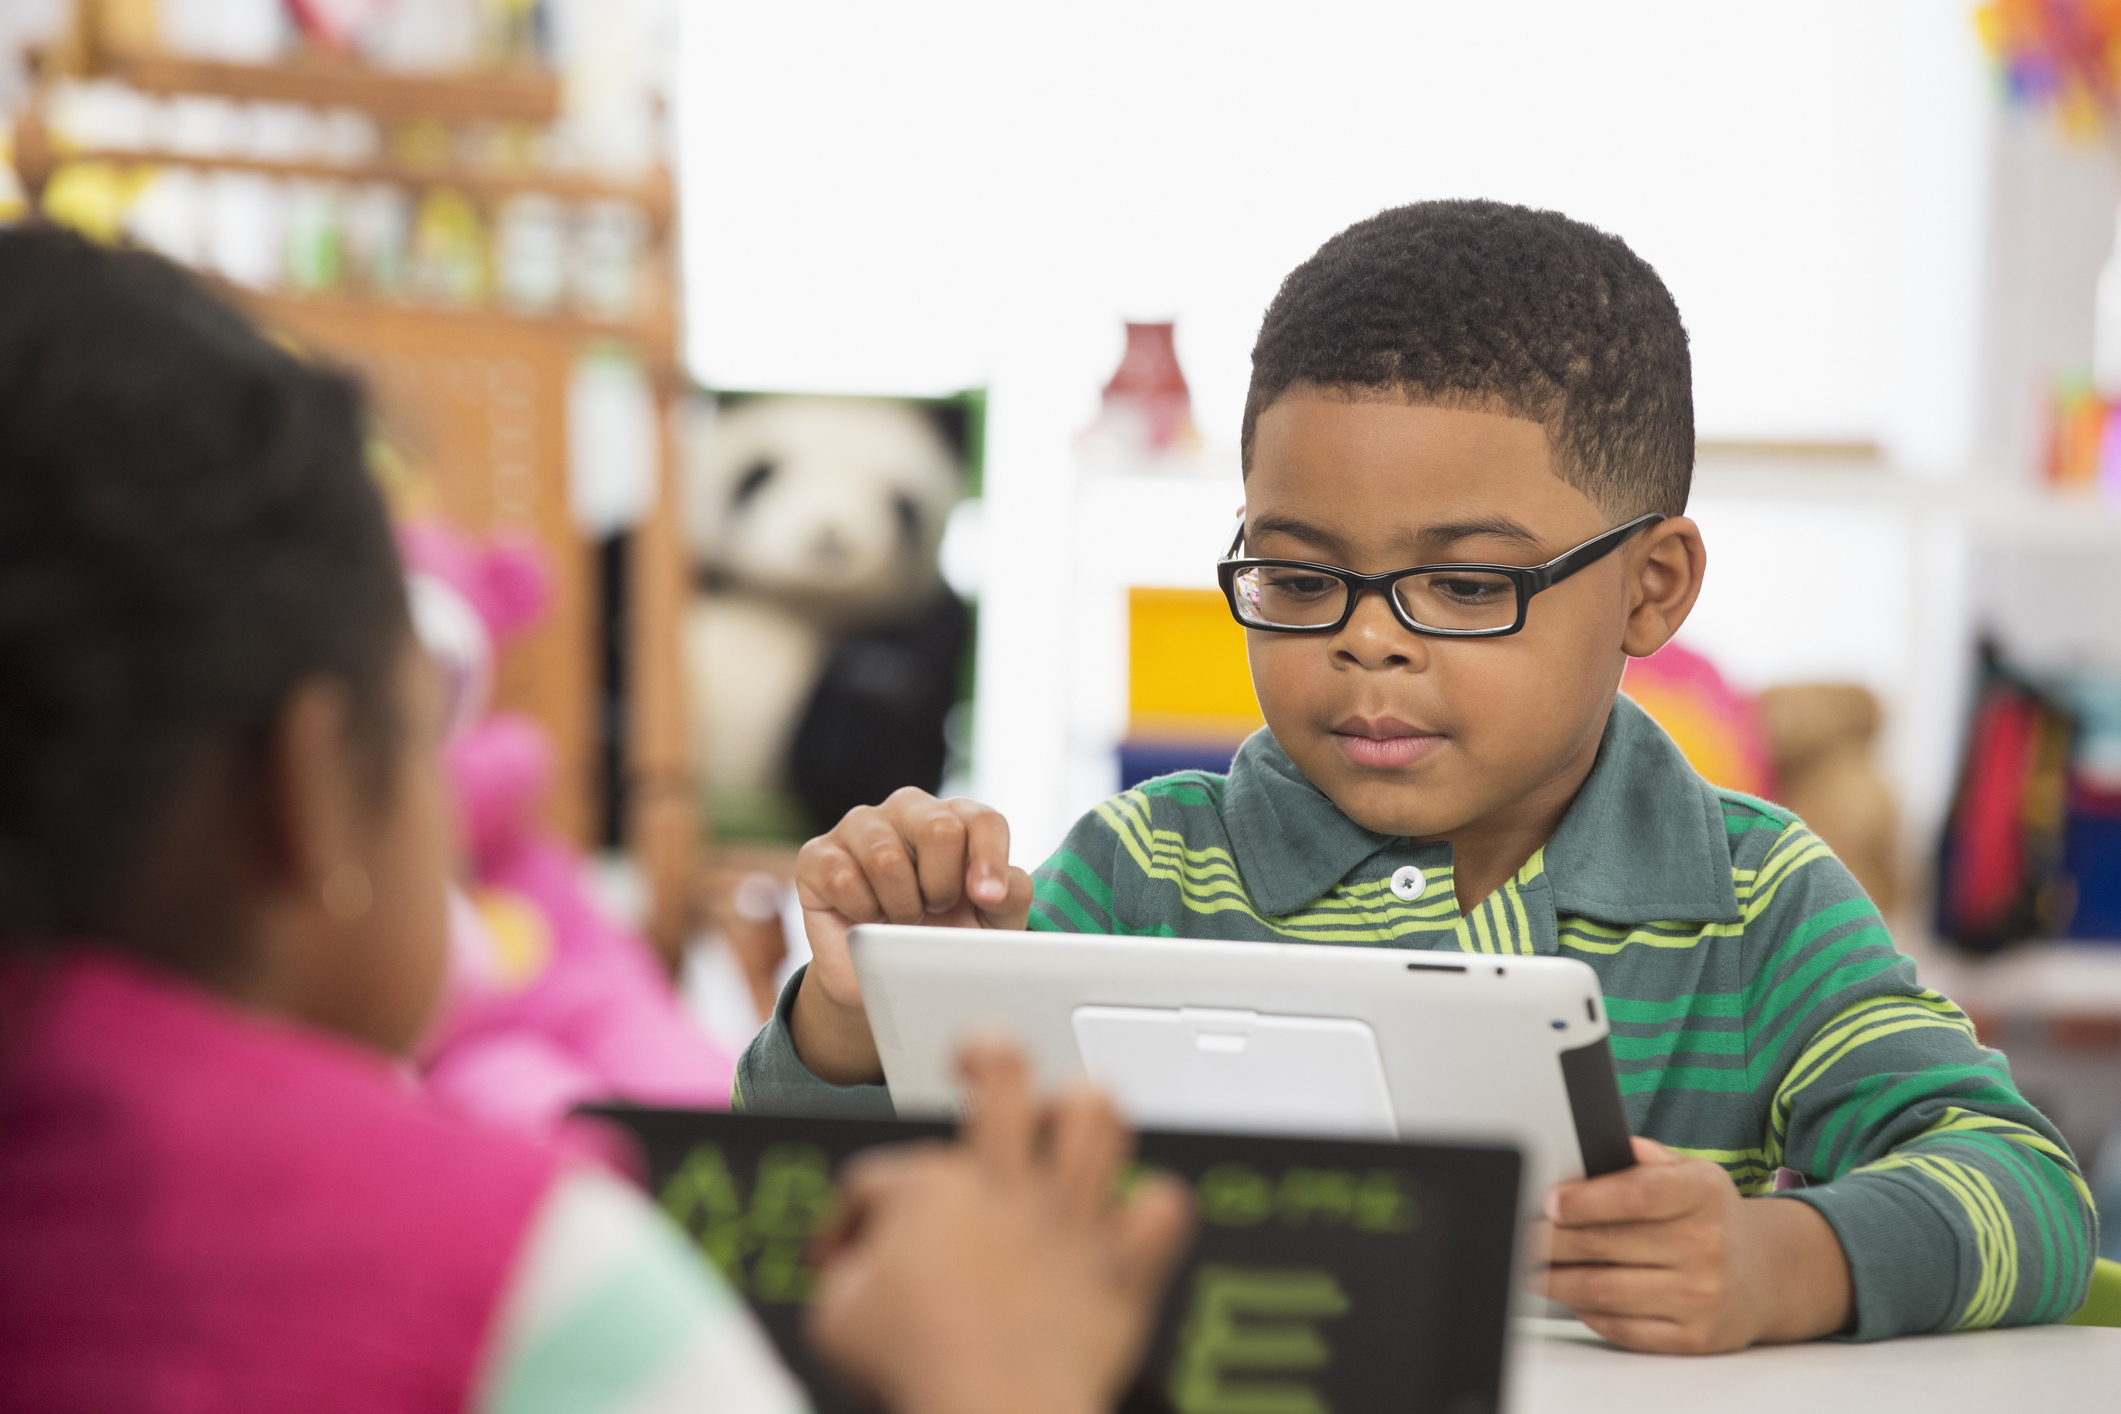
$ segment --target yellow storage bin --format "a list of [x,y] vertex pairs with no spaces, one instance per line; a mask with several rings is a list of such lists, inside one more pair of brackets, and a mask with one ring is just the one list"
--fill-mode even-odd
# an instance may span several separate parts
[[1220,591],[1134,587],[1129,592],[1129,737],[1136,740],[1237,742],[1264,724],[1249,672],[1244,631],[1234,620]]

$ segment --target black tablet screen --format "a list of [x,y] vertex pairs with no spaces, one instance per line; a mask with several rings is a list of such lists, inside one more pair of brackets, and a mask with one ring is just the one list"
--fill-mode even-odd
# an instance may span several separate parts
[[[1190,1414],[1354,1414],[1388,1410],[1416,1414],[1474,1414],[1498,1407],[1520,1160],[1512,1150],[1150,1132],[1139,1141],[1140,1161],[1175,1174],[1192,1187],[1199,1223],[1194,1246],[1171,1286],[1149,1359],[1125,1407]],[[808,1240],[834,1209],[834,1170],[851,1154],[874,1145],[949,1133],[949,1126],[612,1108],[598,1112],[625,1125],[642,1141],[653,1195],[748,1300],[823,1414],[860,1408],[807,1353],[800,1329],[814,1274],[805,1261]]]

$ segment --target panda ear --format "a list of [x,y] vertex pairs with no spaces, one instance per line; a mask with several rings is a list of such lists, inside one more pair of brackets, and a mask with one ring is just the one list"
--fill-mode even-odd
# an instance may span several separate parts
[[961,471],[967,454],[968,428],[967,410],[960,401],[946,399],[913,404],[924,412],[951,452]]
[[736,481],[730,499],[733,508],[741,509],[757,496],[774,475],[777,469],[776,463],[769,458],[760,458],[749,466]]

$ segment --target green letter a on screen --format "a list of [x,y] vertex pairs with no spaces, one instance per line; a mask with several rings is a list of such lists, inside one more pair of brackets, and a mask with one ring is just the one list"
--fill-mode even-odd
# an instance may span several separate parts
[[1313,1322],[1345,1314],[1350,1304],[1331,1272],[1302,1269],[1254,1269],[1206,1264],[1196,1271],[1190,1312],[1178,1338],[1168,1391],[1179,1414],[1330,1414],[1330,1409],[1313,1385],[1300,1380],[1262,1377],[1323,1369],[1332,1355]]

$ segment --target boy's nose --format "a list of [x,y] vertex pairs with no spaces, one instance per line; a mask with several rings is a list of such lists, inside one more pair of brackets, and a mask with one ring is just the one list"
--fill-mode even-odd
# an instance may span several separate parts
[[1349,619],[1334,639],[1334,655],[1366,669],[1410,668],[1417,671],[1427,667],[1427,640],[1402,626],[1381,593],[1365,589],[1360,596]]

